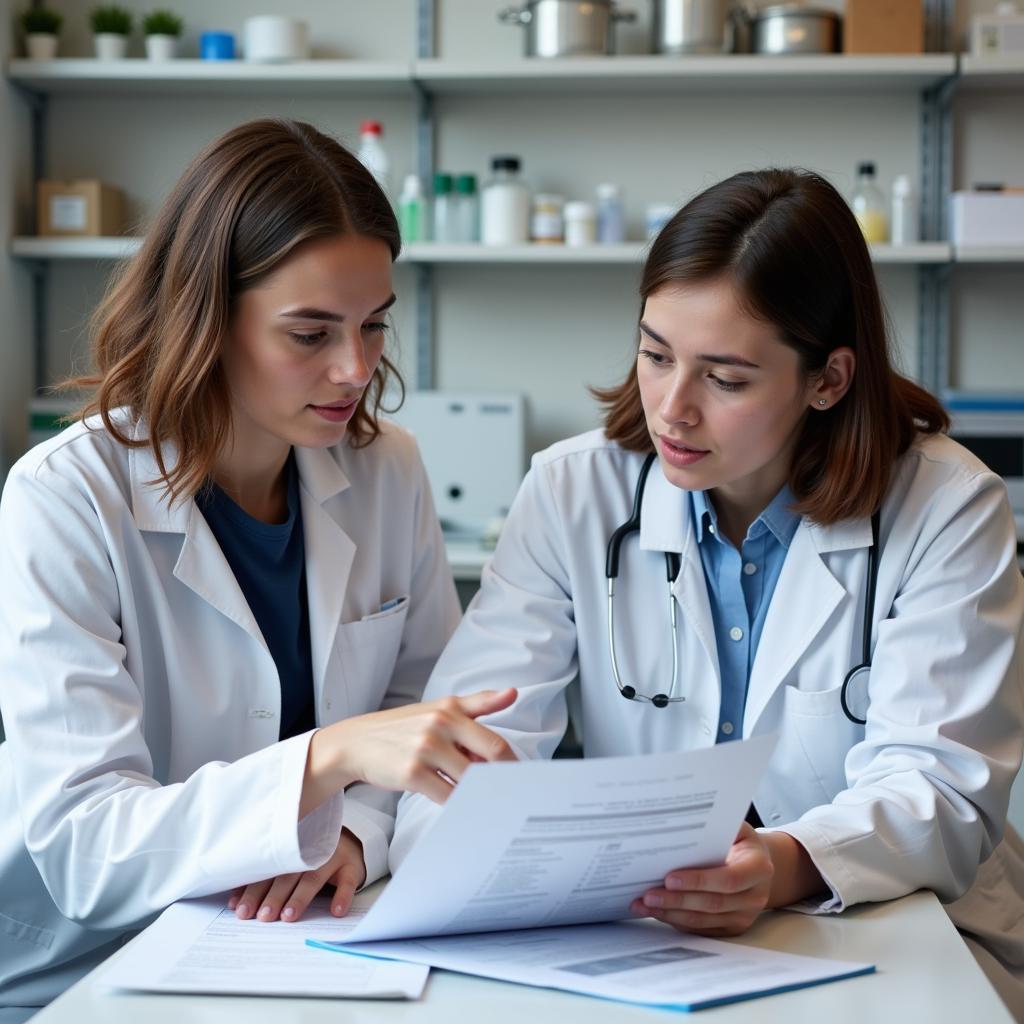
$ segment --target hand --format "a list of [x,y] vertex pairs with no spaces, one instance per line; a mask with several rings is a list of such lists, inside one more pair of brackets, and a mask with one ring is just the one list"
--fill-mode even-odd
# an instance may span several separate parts
[[722,866],[712,868],[675,870],[666,875],[664,887],[651,889],[631,905],[630,912],[637,916],[651,916],[681,931],[712,937],[736,936],[747,930],[768,905],[775,868],[770,846],[766,837],[744,822]]
[[425,703],[413,704],[346,719],[316,731],[310,742],[300,817],[352,782],[361,781],[392,790],[419,792],[438,803],[444,803],[473,761],[516,761],[515,753],[499,735],[473,720],[509,707],[517,697],[516,689],[499,691],[482,691],[463,697],[449,697]]
[[331,902],[331,914],[341,918],[348,912],[356,889],[363,884],[366,874],[361,843],[350,831],[343,829],[336,851],[328,861],[317,870],[290,874],[235,889],[228,900],[228,909],[235,910],[237,918],[245,920],[255,917],[261,921],[298,921],[312,900],[326,884],[335,886],[335,892]]

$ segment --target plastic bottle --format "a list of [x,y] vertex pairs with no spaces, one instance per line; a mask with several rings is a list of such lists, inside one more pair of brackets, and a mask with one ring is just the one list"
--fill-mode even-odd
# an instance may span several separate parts
[[888,241],[889,234],[885,198],[875,182],[875,164],[871,162],[862,162],[857,165],[857,180],[851,199],[851,207],[867,243],[884,243]]
[[533,199],[531,226],[532,241],[543,244],[561,244],[564,240],[564,219],[563,215],[564,199],[561,195],[546,193],[538,193]]
[[919,229],[917,205],[909,175],[901,174],[894,179],[892,186],[892,195],[890,229],[890,240],[893,245],[908,245],[919,241]]
[[647,240],[654,240],[678,210],[674,204],[664,203],[651,203],[645,209],[645,231]]
[[455,200],[453,193],[453,179],[451,174],[445,173],[437,173],[434,178],[433,217],[433,240],[438,243],[449,243],[457,241],[457,234]]
[[492,159],[493,177],[483,189],[481,199],[481,239],[484,245],[512,245],[526,243],[529,239],[530,215],[530,192],[519,176],[521,163],[517,156],[499,156]]
[[570,246],[586,246],[594,243],[597,238],[597,215],[594,205],[588,202],[578,201],[573,201],[566,204],[564,208],[565,234],[565,245]]
[[360,130],[360,144],[357,156],[360,161],[372,174],[386,194],[390,194],[390,161],[382,143],[383,127],[379,121],[366,120],[361,123]]
[[399,202],[399,223],[402,240],[406,242],[415,242],[424,240],[426,236],[426,214],[425,201],[421,182],[417,174],[408,174],[405,178]]
[[597,185],[597,241],[603,244],[617,244],[625,241],[625,213],[622,187],[611,183]]
[[480,239],[480,215],[476,176],[472,174],[459,174],[455,180],[456,240],[463,243],[477,243]]

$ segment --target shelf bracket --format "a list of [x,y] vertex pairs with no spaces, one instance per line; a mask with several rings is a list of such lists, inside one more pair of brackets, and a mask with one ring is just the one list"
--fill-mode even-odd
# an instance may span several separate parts
[[52,383],[49,378],[47,351],[48,303],[49,297],[49,262],[45,260],[33,260],[24,261],[31,275],[32,285],[34,374],[36,395],[42,395]]
[[418,0],[417,13],[417,54],[420,59],[428,59],[436,56],[436,19],[437,5],[436,0]]
[[[433,267],[421,264],[416,266],[416,387],[420,390],[432,389],[436,386],[435,343],[435,284]],[[416,171],[428,195],[432,185],[435,163],[436,123],[433,98],[419,82],[414,82],[416,102],[416,132],[415,149]],[[417,54],[420,59],[429,59],[436,55],[436,0],[418,0],[417,17]]]
[[950,358],[950,302],[951,264],[922,266],[918,268],[918,381],[932,393],[941,397],[942,392],[952,384]]
[[415,266],[416,280],[416,315],[417,333],[416,356],[416,390],[433,390],[436,386],[436,379],[434,323],[435,308],[434,291],[434,274],[432,265],[419,263]]
[[[48,260],[32,260],[27,263],[32,277],[33,344],[35,388],[37,394],[42,394],[50,384],[47,354],[47,341],[50,264]],[[33,230],[39,222],[38,195],[37,183],[47,176],[47,136],[49,105],[47,96],[29,89],[23,89],[22,93],[29,107],[31,119],[31,169],[33,186],[31,203]]]

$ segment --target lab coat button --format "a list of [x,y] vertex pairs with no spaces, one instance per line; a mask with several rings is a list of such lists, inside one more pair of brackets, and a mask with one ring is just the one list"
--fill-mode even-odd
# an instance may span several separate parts
[[740,641],[743,637],[743,630],[738,627],[734,627],[730,629],[729,635],[732,640],[736,641]]
[[780,820],[782,816],[779,812],[775,811],[770,814],[770,821],[776,822]]
[[752,563],[746,563],[743,567],[743,571],[747,576],[752,575],[757,572],[757,566]]
[[330,699],[326,699],[328,700],[325,700],[325,709],[330,711],[332,707],[332,703]]

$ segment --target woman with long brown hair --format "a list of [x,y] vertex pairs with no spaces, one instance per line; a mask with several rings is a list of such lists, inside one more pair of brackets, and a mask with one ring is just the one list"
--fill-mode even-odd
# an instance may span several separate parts
[[94,318],[94,375],[74,383],[93,389],[81,421],[25,456],[10,473],[0,507],[0,700],[8,739],[0,749],[0,1009],[44,1004],[160,910],[179,898],[228,891],[239,917],[295,921],[325,883],[335,886],[332,910],[344,915],[356,886],[384,874],[397,789],[414,789],[442,801],[471,759],[510,758],[506,744],[473,719],[510,703],[513,693],[414,704],[460,613],[425,475],[412,438],[377,417],[392,365],[384,354],[399,232],[387,199],[361,164],[336,142],[303,123],[265,120],[239,126],[211,144],[187,169]]
[[[941,898],[1007,1001],[1024,1015],[1024,868],[1019,837],[1005,825],[1009,789],[1021,761],[1024,589],[1016,562],[1014,525],[1002,480],[944,434],[947,418],[939,402],[892,366],[883,309],[867,246],[845,201],[822,177],[793,169],[741,173],[701,193],[676,214],[653,243],[644,268],[634,364],[621,385],[598,393],[606,408],[605,426],[536,455],[478,593],[435,670],[425,696],[470,692],[481,685],[515,685],[520,697],[488,722],[522,757],[550,757],[571,719],[586,757],[686,750],[766,733],[778,734],[778,744],[726,864],[705,870],[677,870],[636,898],[626,910],[706,935],[739,935],[768,907],[794,905],[826,913],[931,887]],[[401,803],[391,859],[398,864],[431,812],[411,795]]]

